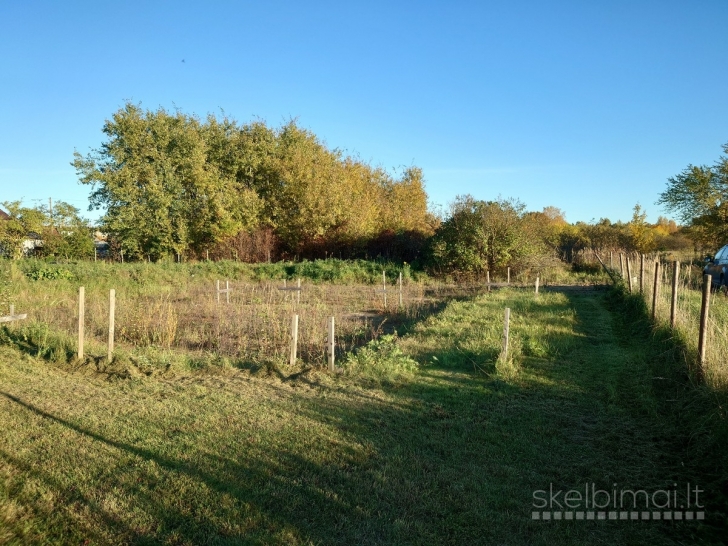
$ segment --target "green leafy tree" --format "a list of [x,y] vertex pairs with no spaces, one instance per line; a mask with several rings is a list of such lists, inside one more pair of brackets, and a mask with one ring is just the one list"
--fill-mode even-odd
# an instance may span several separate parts
[[451,213],[434,234],[431,246],[432,257],[436,266],[445,270],[466,273],[481,273],[510,265],[530,256],[543,253],[544,248],[533,225],[524,214],[524,206],[520,201],[509,199],[499,199],[495,201],[485,201],[477,200],[468,195],[457,198],[451,209]]
[[40,240],[46,218],[42,211],[34,208],[23,207],[20,201],[2,202],[9,218],[0,221],[0,248],[2,253],[13,259],[19,259],[29,250],[28,241]]
[[88,258],[94,256],[94,246],[92,229],[88,226],[88,222],[81,217],[79,209],[62,201],[55,201],[52,211],[44,206],[38,208],[44,217],[41,233],[42,245],[36,249],[36,253],[42,256],[55,256],[67,258]]
[[[728,158],[724,155],[712,166],[689,166],[677,175],[668,179],[667,189],[661,193],[657,203],[678,216],[681,222],[689,227],[688,233],[701,247],[716,247],[722,245],[728,238]],[[724,152],[728,154],[728,144],[722,146]]]
[[384,232],[425,234],[432,232],[432,216],[428,211],[422,171],[414,166],[405,170],[400,178],[325,146],[314,134],[291,121],[275,131],[260,121],[241,126],[227,117],[208,116],[204,121],[177,111],[143,111],[138,105],[128,103],[104,123],[105,143],[84,157],[77,152],[73,162],[81,183],[92,186],[91,207],[105,210],[101,226],[128,256],[159,258],[170,254],[191,252],[200,255],[215,245],[235,240],[253,240],[252,233],[271,233],[287,253],[304,253],[314,248],[347,246],[361,248]]
[[128,103],[106,122],[103,131],[108,141],[85,157],[76,152],[73,164],[77,170],[81,183],[92,185],[91,205],[98,209],[107,209],[102,221],[104,229],[118,239],[126,255],[161,257],[203,247],[256,223],[259,201],[254,191],[239,192],[234,179],[224,167],[208,160],[208,145],[199,120],[178,112],[172,115],[161,109],[155,112],[145,112],[138,106]]

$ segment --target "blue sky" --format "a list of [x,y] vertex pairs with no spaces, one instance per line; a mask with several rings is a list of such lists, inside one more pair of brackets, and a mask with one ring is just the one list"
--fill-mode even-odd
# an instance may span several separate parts
[[130,99],[149,109],[177,107],[189,114],[225,113],[243,123],[260,117],[275,127],[293,117],[327,143],[389,170],[415,165],[422,167],[431,201],[444,205],[465,192],[481,199],[516,197],[532,211],[555,205],[566,212],[567,221],[628,220],[639,201],[652,221],[665,212],[654,204],[669,177],[691,164],[709,164],[718,159],[728,138],[728,1],[633,1],[327,2],[136,2],[26,1],[0,2],[0,201],[22,199],[26,205],[61,199],[86,211],[89,188],[78,184],[71,162],[74,149],[84,154],[101,144],[103,121]]

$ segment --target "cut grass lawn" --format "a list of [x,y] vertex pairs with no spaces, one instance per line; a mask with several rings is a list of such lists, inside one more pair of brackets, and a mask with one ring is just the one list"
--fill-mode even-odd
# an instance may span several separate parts
[[[105,379],[99,376],[60,369],[7,348],[0,348],[0,543],[19,544],[587,544],[653,544],[718,543],[721,530],[706,496],[706,522],[576,521],[531,521],[535,491],[585,487],[655,490],[701,480],[685,465],[674,425],[663,414],[647,362],[645,336],[631,337],[623,321],[608,312],[603,292],[533,293],[506,289],[467,301],[453,302],[399,340],[388,339],[333,377],[315,370],[304,374],[228,370],[169,378]],[[503,308],[512,308],[511,360],[499,363]]]

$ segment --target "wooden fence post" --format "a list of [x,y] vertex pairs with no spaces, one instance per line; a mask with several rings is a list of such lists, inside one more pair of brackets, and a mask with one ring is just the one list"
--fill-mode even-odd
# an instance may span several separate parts
[[633,291],[633,282],[630,264],[630,259],[628,255],[626,258],[626,267],[628,279],[628,283],[630,295]]
[[659,294],[660,278],[660,261],[655,261],[654,279],[652,299],[652,320],[654,321],[656,317],[656,308]]
[[503,344],[502,356],[503,362],[507,360],[508,351],[509,335],[510,310],[510,308],[506,308],[505,311],[503,337],[504,335]]
[[229,304],[230,302],[230,295],[229,297],[230,291],[229,282],[230,281],[226,280],[226,288],[221,290],[220,285],[220,280],[216,280],[216,298],[217,304],[220,304],[220,294],[224,292],[226,295],[226,303]]
[[85,289],[82,285],[79,289],[79,297],[78,320],[78,359],[81,360],[84,358],[84,336],[85,314]]
[[644,254],[640,254],[640,269],[639,284],[639,288],[641,295],[644,291]]
[[538,295],[539,287],[539,276],[536,277],[535,286],[535,294]]
[[613,262],[613,251],[610,250],[610,269],[614,269]]
[[399,275],[398,284],[399,307],[401,308],[403,304],[402,289],[402,274],[400,271]]
[[624,256],[623,253],[621,253],[619,254],[620,262],[620,274],[623,278],[624,276],[624,259],[623,261]]
[[328,362],[330,372],[335,372],[335,318],[333,317],[329,317],[328,326],[327,344]]
[[387,309],[387,303],[386,282],[386,273],[383,269],[382,273],[383,283],[383,293],[384,309]]
[[677,302],[678,282],[680,265],[680,261],[674,261],[673,264],[672,292],[671,299],[670,322],[671,328],[675,329],[676,317],[676,306]]
[[507,270],[507,284],[510,284],[510,267],[508,267]]
[[698,352],[699,361],[698,364],[698,378],[702,380],[704,373],[704,367],[706,358],[707,342],[707,336],[710,296],[710,292],[712,284],[712,275],[705,274],[703,277],[703,284],[701,308],[700,327],[699,333]]
[[297,278],[297,288],[296,301],[297,305],[300,304],[301,284],[301,279],[299,278]]
[[291,366],[295,365],[297,356],[298,325],[299,316],[295,313],[292,318],[291,327],[291,335],[290,358],[289,363]]
[[108,352],[107,357],[109,362],[111,362],[113,354],[114,346],[114,337],[115,315],[115,289],[110,289],[109,300],[109,321],[108,344]]
[[486,275],[487,289],[489,293],[491,289],[490,274],[489,270],[486,271]]

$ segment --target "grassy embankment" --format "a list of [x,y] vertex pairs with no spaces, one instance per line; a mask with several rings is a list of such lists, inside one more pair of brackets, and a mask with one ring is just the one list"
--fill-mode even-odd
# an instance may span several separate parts
[[[707,481],[707,522],[531,521],[534,490],[579,488],[593,482],[602,487],[653,489],[714,478],[704,466],[688,459],[690,433],[666,406],[666,389],[655,373],[656,357],[648,323],[635,304],[591,292],[545,293],[536,298],[529,291],[503,290],[448,304],[444,310],[420,322],[398,341],[383,337],[347,364],[345,373],[331,376],[315,369],[305,374],[263,368],[159,377],[109,378],[66,371],[5,346],[0,357],[0,543],[103,543],[458,544],[663,544],[719,542],[720,493]],[[504,306],[513,310],[511,359],[498,363]],[[682,384],[677,366],[659,375]]]

